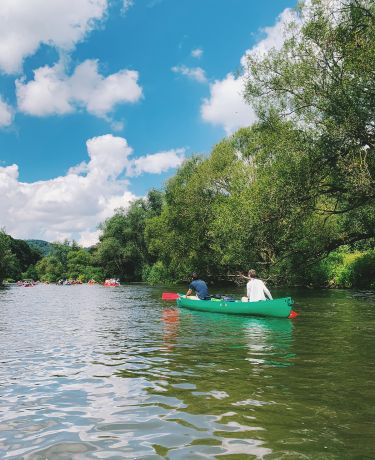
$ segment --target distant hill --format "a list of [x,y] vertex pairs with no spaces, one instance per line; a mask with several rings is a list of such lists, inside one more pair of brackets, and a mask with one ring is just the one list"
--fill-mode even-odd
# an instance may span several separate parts
[[28,245],[33,249],[37,251],[43,255],[41,256],[47,256],[51,253],[52,247],[51,243],[47,242],[48,241],[31,239],[29,240],[25,240]]

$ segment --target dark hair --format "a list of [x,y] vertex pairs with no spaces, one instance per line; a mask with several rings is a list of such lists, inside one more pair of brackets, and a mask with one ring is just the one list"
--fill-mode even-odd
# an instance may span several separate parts
[[198,279],[199,278],[197,273],[195,272],[193,272],[191,276],[193,280]]
[[254,269],[250,269],[248,273],[249,277],[252,278],[256,278],[256,271]]

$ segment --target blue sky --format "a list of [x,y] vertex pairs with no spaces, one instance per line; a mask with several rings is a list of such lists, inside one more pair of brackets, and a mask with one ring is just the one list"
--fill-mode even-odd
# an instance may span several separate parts
[[0,100],[0,224],[9,233],[18,238],[42,238],[50,241],[73,237],[83,244],[92,244],[98,236],[96,225],[112,214],[114,208],[127,205],[133,198],[144,195],[151,187],[161,187],[186,157],[196,153],[208,154],[214,144],[237,128],[251,124],[256,119],[253,111],[241,98],[241,80],[238,76],[243,56],[248,52],[263,52],[282,43],[282,27],[296,1],[282,0],[126,0],[76,0],[70,4],[64,0],[2,0],[0,6]]

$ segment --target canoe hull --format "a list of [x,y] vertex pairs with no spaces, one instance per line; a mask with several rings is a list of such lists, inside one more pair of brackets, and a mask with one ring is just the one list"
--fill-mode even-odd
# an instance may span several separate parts
[[221,313],[237,315],[245,315],[269,317],[288,318],[292,310],[293,300],[289,297],[256,302],[247,302],[235,301],[230,302],[222,300],[221,301],[188,299],[184,297],[179,297],[176,302],[179,307],[186,308],[191,310],[217,313]]

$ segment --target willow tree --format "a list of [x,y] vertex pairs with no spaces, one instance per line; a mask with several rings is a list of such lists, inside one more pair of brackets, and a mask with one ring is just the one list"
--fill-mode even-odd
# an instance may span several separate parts
[[[375,135],[375,3],[368,0],[344,0],[340,2],[327,0],[313,0],[299,9],[293,21],[286,24],[286,36],[281,49],[272,51],[266,55],[248,55],[245,71],[245,98],[256,108],[261,124],[268,135],[274,131],[275,146],[268,146],[269,167],[278,170],[289,171],[291,187],[286,187],[286,180],[280,180],[280,187],[276,187],[280,174],[275,175],[273,187],[288,206],[283,212],[300,217],[300,239],[292,239],[294,254],[313,259],[341,245],[371,238],[375,235],[374,177],[375,169],[374,141]],[[290,165],[286,156],[290,150]],[[293,128],[285,130],[287,124]]]

